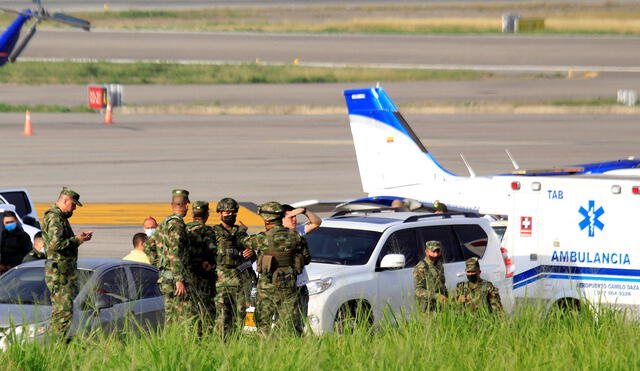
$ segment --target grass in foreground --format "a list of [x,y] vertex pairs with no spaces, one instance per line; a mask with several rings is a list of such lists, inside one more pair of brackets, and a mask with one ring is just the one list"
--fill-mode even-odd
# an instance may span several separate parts
[[345,82],[452,80],[476,80],[496,77],[494,73],[473,71],[450,71],[407,69],[339,68],[308,67],[291,65],[285,66],[262,65],[253,63],[247,64],[205,65],[186,65],[171,63],[118,63],[98,62],[92,63],[54,62],[20,62],[15,64],[4,66],[0,77],[0,83],[31,84],[74,84],[103,83],[138,84],[244,84],[267,83],[279,84],[292,83],[322,83]]
[[606,310],[594,316],[587,312],[544,315],[540,310],[528,309],[520,313],[505,317],[480,316],[446,310],[435,316],[416,315],[396,326],[386,325],[374,330],[360,327],[345,335],[308,336],[300,338],[288,335],[265,338],[252,334],[242,334],[223,343],[215,334],[207,333],[199,337],[194,329],[184,325],[171,327],[162,332],[145,335],[120,334],[116,336],[93,335],[75,339],[68,345],[53,343],[47,345],[30,343],[13,345],[4,354],[0,354],[0,362],[6,370],[108,369],[129,370],[141,369],[168,370],[183,369],[198,370],[221,369],[302,370],[438,369],[453,370],[504,369],[513,370],[528,369],[634,369],[639,366],[640,324],[627,318],[621,313]]

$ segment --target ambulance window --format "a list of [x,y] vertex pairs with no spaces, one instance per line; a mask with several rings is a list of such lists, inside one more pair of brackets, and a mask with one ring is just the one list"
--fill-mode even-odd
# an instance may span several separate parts
[[420,254],[421,249],[418,244],[416,233],[415,229],[406,229],[395,232],[389,236],[382,249],[378,259],[378,267],[384,255],[391,254],[403,254],[405,257],[405,268],[414,267],[420,260],[425,253]]
[[488,236],[480,226],[476,225],[455,225],[453,228],[461,245],[463,254],[465,259],[472,257],[482,258],[485,252],[488,242]]
[[457,239],[453,232],[452,228],[449,226],[437,226],[432,227],[424,227],[420,228],[421,244],[424,250],[425,243],[432,240],[440,241],[442,248],[442,255],[444,263],[463,261],[464,257]]

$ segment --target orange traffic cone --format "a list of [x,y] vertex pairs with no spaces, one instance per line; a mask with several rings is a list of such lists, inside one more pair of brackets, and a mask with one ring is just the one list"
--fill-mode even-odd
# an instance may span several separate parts
[[31,116],[30,110],[27,110],[26,113],[25,119],[24,130],[23,135],[30,136],[34,134],[33,132]]
[[111,103],[108,103],[107,106],[105,113],[104,122],[104,124],[113,124],[112,111],[112,107]]

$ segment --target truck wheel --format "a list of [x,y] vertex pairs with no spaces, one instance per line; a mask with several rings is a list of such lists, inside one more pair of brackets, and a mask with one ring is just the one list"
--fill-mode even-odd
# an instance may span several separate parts
[[364,301],[350,301],[350,302],[343,304],[337,312],[334,322],[334,329],[338,334],[352,333],[357,329],[368,329],[372,328],[373,322],[373,313],[369,304]]

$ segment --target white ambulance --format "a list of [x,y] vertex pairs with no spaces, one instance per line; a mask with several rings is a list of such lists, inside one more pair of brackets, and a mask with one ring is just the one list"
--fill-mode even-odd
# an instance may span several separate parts
[[543,300],[549,308],[555,305],[566,305],[577,306],[585,302],[595,305],[608,305],[621,309],[628,308],[640,314],[640,219],[636,218],[636,211],[640,210],[640,179],[635,180],[631,177],[611,176],[576,176],[572,177],[513,177],[510,186],[511,208],[507,231],[503,244],[512,255],[515,272],[513,279],[514,294],[517,304],[533,300]]

